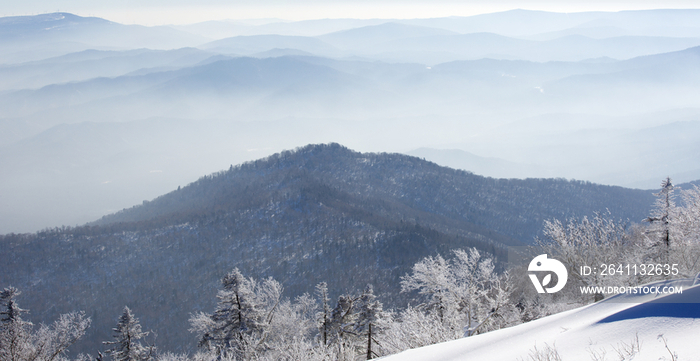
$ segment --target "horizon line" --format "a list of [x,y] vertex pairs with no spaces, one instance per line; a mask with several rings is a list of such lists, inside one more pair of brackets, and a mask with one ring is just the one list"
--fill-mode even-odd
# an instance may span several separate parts
[[[0,14],[0,18],[25,17],[30,17],[54,14],[69,14],[85,18],[97,18],[125,25],[139,25],[148,27],[163,26],[185,26],[208,22],[255,22],[259,24],[246,24],[252,26],[257,26],[275,23],[289,23],[313,21],[336,20],[418,20],[454,18],[466,18],[518,11],[560,14],[608,13],[659,11],[700,11],[700,3],[697,8],[679,7],[661,7],[617,9],[606,9],[571,11],[563,11],[554,9],[528,8],[519,7],[500,10],[477,12],[469,14],[441,14],[422,16],[387,16],[323,16],[303,18],[285,18],[273,16],[231,17],[199,17],[193,21],[162,22],[144,21],[124,21],[124,15],[118,15],[124,11],[117,12],[111,11],[102,12],[98,14],[94,11],[87,11],[75,10],[67,11],[59,9],[52,11],[25,12],[20,14],[13,13]],[[153,7],[149,12],[156,11]],[[139,18],[143,20],[144,16]]]

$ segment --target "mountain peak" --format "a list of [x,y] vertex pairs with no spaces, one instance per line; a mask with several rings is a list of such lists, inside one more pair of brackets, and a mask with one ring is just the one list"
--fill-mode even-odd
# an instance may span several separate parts
[[24,27],[20,30],[28,30],[32,27],[40,28],[42,26],[50,25],[54,27],[78,22],[85,23],[111,23],[110,21],[96,17],[84,17],[70,13],[64,12],[56,12],[52,13],[47,13],[43,14],[5,17],[0,17],[0,27],[13,26],[19,26]]
[[361,214],[372,219],[382,218],[388,224],[409,219],[446,232],[458,229],[468,233],[481,233],[488,229],[495,230],[500,236],[483,238],[508,243],[530,243],[540,231],[543,219],[579,217],[608,208],[618,218],[642,219],[652,200],[647,192],[560,179],[496,179],[479,176],[469,172],[447,168],[409,155],[382,153],[360,153],[336,143],[309,145],[231,167],[227,170],[205,176],[186,186],[140,205],[104,217],[94,224],[99,225],[121,224],[128,229],[170,226],[227,214],[231,215],[267,207],[271,202],[283,208],[315,207],[320,203],[324,205],[323,212],[337,212],[341,218],[351,214]]

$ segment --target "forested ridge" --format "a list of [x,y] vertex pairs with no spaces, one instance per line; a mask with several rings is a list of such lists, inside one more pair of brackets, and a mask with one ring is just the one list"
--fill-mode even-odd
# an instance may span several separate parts
[[197,340],[189,331],[189,314],[214,309],[215,295],[222,277],[234,268],[257,278],[273,277],[284,286],[284,294],[291,297],[313,292],[318,282],[327,282],[331,297],[364,289],[368,282],[387,309],[404,305],[409,301],[405,293],[400,293],[400,280],[421,258],[473,247],[495,258],[497,270],[507,262],[508,247],[530,244],[541,234],[545,220],[576,218],[607,210],[616,219],[638,222],[646,217],[653,202],[652,192],[559,179],[492,179],[444,167],[413,157],[395,154],[357,153],[337,144],[311,145],[250,162],[207,176],[160,197],[83,226],[44,230],[35,234],[2,235],[0,285],[22,289],[22,305],[31,310],[32,321],[53,320],[59,314],[83,309],[93,322],[86,335],[75,347],[92,353],[109,335],[116,318],[126,304],[140,319],[144,328],[155,331],[159,348],[180,352],[195,350]]
[[[259,160],[242,164],[221,172],[203,177],[188,186],[140,205],[103,218],[93,224],[104,225],[129,222],[131,230],[144,222],[158,225],[173,224],[227,212],[232,209],[247,209],[269,201],[286,200],[292,210],[309,201],[337,200],[336,205],[344,204],[369,209],[374,214],[415,223],[430,224],[431,214],[443,219],[467,222],[491,229],[525,243],[531,243],[534,235],[540,231],[543,218],[565,218],[581,214],[586,214],[606,208],[617,216],[635,221],[641,220],[653,198],[650,192],[562,179],[498,179],[479,176],[468,172],[444,167],[413,157],[397,154],[358,153],[336,144],[311,145],[292,151],[287,151]],[[420,220],[421,215],[428,218]]]

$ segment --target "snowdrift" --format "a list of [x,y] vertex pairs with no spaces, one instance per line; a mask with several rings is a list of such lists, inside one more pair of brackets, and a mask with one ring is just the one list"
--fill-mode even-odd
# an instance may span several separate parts
[[671,359],[671,353],[675,353],[680,360],[697,359],[697,344],[700,333],[700,285],[692,279],[652,282],[649,286],[663,286],[683,287],[683,293],[662,295],[654,294],[633,295],[627,294],[614,296],[600,302],[540,319],[513,327],[471,337],[402,352],[382,359],[386,361],[404,361],[433,360],[437,361],[460,360],[530,360],[536,349],[541,352],[549,348],[557,351],[563,361],[589,361],[598,359],[619,360],[619,355],[639,344],[639,352],[633,351],[634,356],[626,359],[643,360]]

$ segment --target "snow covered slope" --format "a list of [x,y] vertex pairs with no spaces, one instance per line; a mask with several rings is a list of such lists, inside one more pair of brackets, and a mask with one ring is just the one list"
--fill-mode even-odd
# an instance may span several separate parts
[[[550,360],[546,358],[532,358],[536,352],[554,348],[564,361],[619,360],[619,354],[636,347],[638,339],[639,352],[634,351],[623,360],[671,360],[671,352],[677,354],[678,360],[698,360],[698,336],[700,332],[700,285],[693,285],[693,280],[676,280],[652,283],[648,286],[664,286],[683,287],[682,294],[657,295],[653,294],[639,295],[618,295],[595,304],[564,312],[510,328],[462,339],[403,352],[383,359],[387,361],[407,361],[430,360],[440,361],[457,360]],[[664,344],[665,339],[668,349]]]

